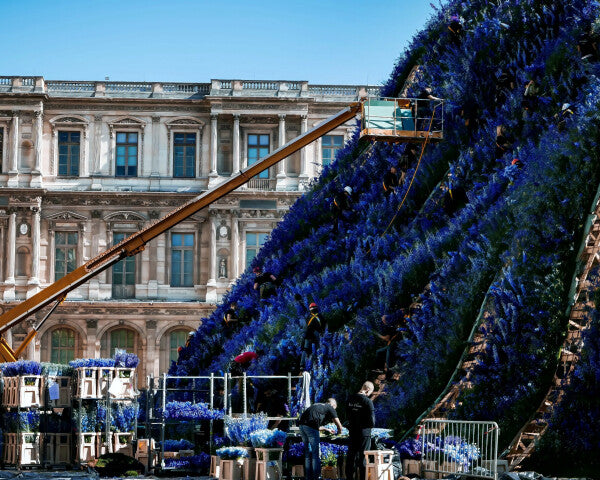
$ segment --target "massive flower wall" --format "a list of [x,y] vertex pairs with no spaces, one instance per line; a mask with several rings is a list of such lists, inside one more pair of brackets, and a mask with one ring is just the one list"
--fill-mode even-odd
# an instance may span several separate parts
[[[284,373],[306,367],[312,372],[316,400],[332,395],[342,398],[356,389],[380,363],[375,351],[384,345],[377,337],[383,315],[398,316],[413,304],[407,334],[393,347],[399,375],[376,402],[378,423],[403,433],[440,393],[453,371],[487,294],[488,301],[483,331],[488,339],[486,351],[474,373],[473,386],[459,397],[455,417],[498,421],[504,447],[529,417],[549,386],[565,325],[568,294],[584,224],[600,182],[599,133],[600,82],[596,57],[583,58],[576,41],[585,33],[596,34],[597,3],[589,1],[475,0],[468,2],[450,1],[437,8],[424,30],[417,34],[398,60],[384,89],[384,96],[397,96],[414,66],[421,66],[407,94],[416,97],[426,86],[446,101],[444,116],[445,141],[427,146],[420,162],[413,161],[406,171],[406,179],[394,194],[385,197],[381,184],[382,175],[405,154],[405,144],[366,144],[355,134],[311,188],[292,208],[253,262],[282,280],[275,296],[262,302],[253,286],[252,270],[245,271],[213,315],[204,321],[171,369],[172,374],[187,375],[229,370],[233,358],[246,350],[261,352],[247,373]],[[307,304],[317,302],[328,327],[308,365],[300,365],[302,337],[308,315]],[[335,194],[348,185],[354,190],[354,213],[334,232],[330,207]],[[224,329],[223,314],[236,300],[242,327]],[[466,204],[448,208],[446,187],[466,192]],[[496,133],[501,125],[510,142],[504,154],[496,148]],[[453,16],[459,16],[463,34],[455,38],[447,28]],[[597,371],[591,356],[584,357],[583,378]],[[533,106],[524,92],[531,79],[537,83]],[[568,430],[569,415],[563,411],[556,427]],[[600,449],[597,443],[583,441],[580,449]],[[499,79],[503,72],[513,79],[502,88]],[[588,421],[599,422],[597,402]],[[570,116],[560,115],[564,104],[569,104]]]

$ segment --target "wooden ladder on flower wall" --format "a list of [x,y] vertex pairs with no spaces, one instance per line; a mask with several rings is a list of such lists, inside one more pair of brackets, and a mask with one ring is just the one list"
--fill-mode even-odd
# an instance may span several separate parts
[[558,356],[558,365],[550,387],[541,403],[534,414],[522,429],[517,434],[507,449],[503,452],[502,457],[507,459],[511,470],[518,469],[520,464],[532,454],[536,445],[548,427],[548,422],[553,410],[561,402],[581,354],[583,346],[583,332],[589,327],[590,321],[588,309],[594,306],[591,297],[597,287],[589,280],[589,275],[596,267],[600,267],[600,201],[596,196],[595,212],[592,216],[591,223],[578,257],[583,268],[581,275],[575,279],[574,286],[573,306],[570,311],[566,335]]

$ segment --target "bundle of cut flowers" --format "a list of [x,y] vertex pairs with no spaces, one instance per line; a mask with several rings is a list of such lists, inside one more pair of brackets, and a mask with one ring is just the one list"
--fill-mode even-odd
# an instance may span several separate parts
[[279,448],[283,446],[285,442],[286,438],[286,433],[278,429],[271,430],[267,429],[253,431],[250,435],[251,442],[253,447],[258,448]]
[[24,360],[20,360],[15,362],[0,364],[0,369],[5,377],[11,377],[29,375],[42,375],[42,367],[40,363],[34,361]]
[[238,445],[249,445],[251,440],[250,436],[253,432],[267,428],[268,424],[267,416],[263,413],[255,414],[246,417],[234,418],[227,417],[225,420],[225,424],[227,429],[227,435],[231,442]]
[[[338,427],[333,423],[331,423],[324,425],[324,427],[325,429],[330,430],[336,432],[338,431]],[[349,431],[346,427],[342,427],[342,430],[340,434],[338,435],[343,436],[348,436],[349,432]]]
[[319,453],[322,465],[327,466],[337,466],[339,457],[347,455],[348,447],[344,445],[340,445],[327,443],[320,443],[319,449]]
[[300,459],[304,458],[304,452],[305,448],[303,442],[298,442],[300,443],[295,443],[290,445],[288,449],[287,448],[286,457],[289,459]]
[[183,469],[204,470],[210,467],[210,455],[203,452],[196,455],[187,457],[181,457],[178,459],[173,458],[169,458],[165,459],[165,464],[166,468],[175,469]]
[[236,460],[242,458],[247,458],[249,455],[247,450],[243,448],[234,446],[232,447],[223,447],[216,450],[216,455],[220,457],[221,459],[226,460]]
[[163,444],[163,450],[166,452],[170,452],[182,450],[190,450],[194,448],[194,444],[186,439],[181,439],[179,440],[165,440]]
[[207,403],[193,403],[189,401],[185,402],[172,401],[167,403],[164,414],[165,419],[194,420],[219,420],[224,418],[224,410],[215,409],[211,409]]
[[115,351],[115,357],[114,359],[116,367],[125,368],[136,368],[139,363],[139,358],[135,354],[120,350]]
[[414,438],[410,438],[403,441],[399,444],[399,450],[402,461],[406,459],[413,460],[420,460],[422,457],[421,451],[422,445],[421,441]]
[[434,439],[425,439],[424,445],[425,447],[425,451],[432,451],[440,453],[449,459],[462,465],[465,469],[473,462],[480,458],[480,451],[477,445],[468,443],[460,437],[456,436],[449,436],[444,438],[437,437]]
[[391,431],[390,429],[378,428],[372,428],[371,431],[371,436],[372,438],[381,440],[388,439],[391,437]]
[[115,366],[115,360],[111,358],[90,358],[88,359],[77,359],[69,362],[69,365],[74,368],[83,368],[102,367],[106,368]]
[[116,404],[111,410],[111,430],[119,432],[130,432],[134,430],[137,413],[137,405],[126,405]]

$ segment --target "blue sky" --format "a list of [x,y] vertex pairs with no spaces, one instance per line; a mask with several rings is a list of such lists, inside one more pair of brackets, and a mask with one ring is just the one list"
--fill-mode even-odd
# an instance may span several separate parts
[[107,75],[112,80],[206,82],[212,78],[239,79],[307,80],[312,83],[355,84],[380,84],[388,78],[396,59],[411,37],[423,27],[433,10],[429,2],[424,0],[321,1],[311,0],[302,1],[180,0],[94,0],[64,1],[0,0],[0,41],[3,46],[0,75],[40,75],[52,80],[102,80]]

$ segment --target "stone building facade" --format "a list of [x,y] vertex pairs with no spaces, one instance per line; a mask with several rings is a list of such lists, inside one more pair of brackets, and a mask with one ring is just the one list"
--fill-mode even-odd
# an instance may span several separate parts
[[[376,87],[317,85],[299,81],[263,81],[213,80],[209,83],[170,83],[51,81],[40,77],[0,77],[0,313],[30,296],[93,257],[310,128],[362,96],[379,94]],[[115,348],[124,348],[141,356],[141,376],[164,372],[191,330],[195,329],[250,261],[285,212],[351,134],[354,124],[350,122],[317,141],[148,244],[143,253],[123,261],[72,291],[41,329],[26,351],[27,359],[62,362],[79,357],[111,356]],[[45,309],[6,333],[7,340],[16,348],[34,323],[45,317]]]

